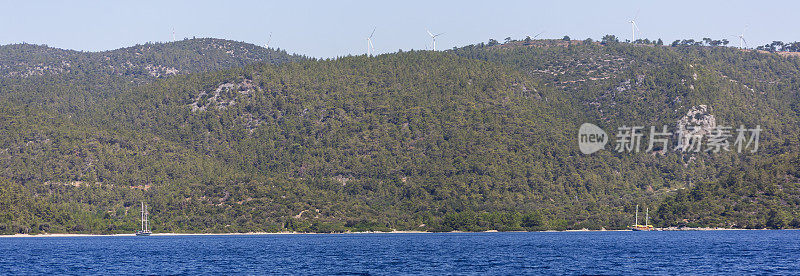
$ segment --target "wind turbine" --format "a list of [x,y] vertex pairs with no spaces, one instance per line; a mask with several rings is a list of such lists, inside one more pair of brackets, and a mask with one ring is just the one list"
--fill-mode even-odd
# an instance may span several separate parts
[[265,48],[269,48],[269,44],[271,41],[272,34],[270,31],[269,36],[267,43],[266,41]]
[[635,31],[639,30],[635,20],[638,18],[639,11],[637,11],[636,16],[627,23],[629,23],[631,24],[632,32],[632,36],[631,43],[635,43]]
[[443,33],[435,34],[435,35],[428,30],[426,30],[427,32],[431,37],[433,41],[433,51],[436,51],[436,37],[440,36],[441,35],[445,33]]
[[173,42],[177,41],[175,39],[175,31],[173,27],[172,30],[172,40]]
[[747,47],[747,45],[746,41],[744,37],[745,32],[746,32],[747,27],[746,25],[741,34],[734,36],[737,37],[738,37],[740,41],[740,48],[741,48],[745,49],[741,46]]
[[530,45],[532,42],[534,40],[544,32],[545,31],[542,31],[533,36],[528,35],[525,40],[524,39],[523,45]]
[[374,47],[371,39],[373,36],[376,29],[377,28],[374,28],[371,34],[366,38],[367,44],[367,56],[371,56],[374,52]]

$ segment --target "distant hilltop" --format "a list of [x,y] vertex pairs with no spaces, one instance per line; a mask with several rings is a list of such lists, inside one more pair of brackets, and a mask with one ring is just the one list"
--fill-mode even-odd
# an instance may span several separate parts
[[53,48],[45,45],[23,44],[13,44],[0,46],[0,76],[9,77],[19,77],[66,73],[78,70],[94,73],[100,72],[141,79],[152,77],[157,78],[182,73],[193,73],[239,67],[254,63],[265,62],[275,64],[306,59],[302,56],[288,54],[285,50],[269,49],[248,43],[212,38],[198,38],[166,43],[149,43],[113,50],[97,52],[86,52]]

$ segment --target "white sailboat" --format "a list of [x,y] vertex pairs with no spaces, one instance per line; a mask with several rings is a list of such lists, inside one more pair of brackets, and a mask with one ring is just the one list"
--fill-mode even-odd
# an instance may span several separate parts
[[147,207],[142,201],[141,205],[142,209],[141,214],[141,230],[140,230],[136,232],[136,236],[150,236],[152,233],[149,228],[149,227]]

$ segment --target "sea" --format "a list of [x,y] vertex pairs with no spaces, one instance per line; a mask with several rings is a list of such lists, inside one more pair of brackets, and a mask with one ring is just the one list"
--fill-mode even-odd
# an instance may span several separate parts
[[453,233],[305,234],[269,235],[181,235],[140,237],[128,236],[51,237],[18,237],[0,238],[0,275],[197,275],[517,275],[676,275],[724,274],[729,275],[800,274],[800,230],[726,230],[722,231],[675,231],[631,232],[627,231],[571,232]]

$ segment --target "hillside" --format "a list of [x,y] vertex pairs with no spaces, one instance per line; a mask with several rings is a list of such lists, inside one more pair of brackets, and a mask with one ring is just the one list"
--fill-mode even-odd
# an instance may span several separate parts
[[[142,45],[103,53],[80,53],[23,45],[9,46],[17,55],[2,55],[16,62],[2,72],[18,72],[1,79],[4,107],[0,122],[7,135],[3,138],[0,159],[3,163],[0,232],[66,232],[99,233],[128,232],[136,228],[136,206],[142,199],[151,205],[154,231],[192,232],[413,230],[448,231],[622,228],[631,223],[635,205],[651,207],[658,226],[694,225],[756,228],[800,227],[800,177],[797,170],[800,58],[701,46],[656,47],[576,42],[538,42],[531,45],[472,45],[443,52],[417,51],[313,61],[240,46],[238,51],[213,50],[212,58],[193,62],[196,53],[235,43],[218,40],[188,40],[171,44]],[[761,148],[757,153],[703,152],[618,153],[609,149],[585,156],[578,150],[576,132],[581,123],[592,122],[614,135],[619,125],[676,126],[682,122],[713,121],[720,125],[762,126]],[[51,62],[58,55],[74,56],[68,68]],[[144,72],[149,68],[175,68],[178,74]],[[130,75],[115,69],[130,63],[140,72]],[[72,69],[76,63],[88,69],[83,74]],[[43,54],[24,55],[28,46]]]
[[126,76],[135,78],[162,77],[178,74],[211,71],[247,65],[260,62],[276,64],[299,60],[304,58],[297,55],[289,55],[285,51],[265,48],[247,43],[211,38],[202,38],[198,39],[189,39],[168,43],[152,43],[102,52],[86,52],[53,48],[45,45],[23,44],[0,45],[0,76],[7,78],[27,77],[60,74],[106,74],[116,76]]
[[706,226],[752,228],[799,227],[797,200],[800,193],[796,169],[798,146],[798,115],[800,111],[800,59],[780,53],[745,51],[723,47],[681,46],[675,47],[636,45],[613,43],[569,42],[558,41],[533,43],[529,45],[514,44],[490,47],[472,45],[455,50],[458,55],[506,64],[513,66],[533,77],[544,80],[544,84],[565,91],[576,105],[581,105],[589,116],[588,120],[611,130],[621,125],[672,126],[688,111],[703,105],[713,108],[711,112],[718,125],[760,125],[765,129],[761,138],[762,146],[758,154],[748,155],[666,154],[654,165],[663,166],[663,159],[674,159],[686,169],[697,168],[680,178],[681,168],[662,167],[662,178],[637,182],[646,183],[682,179],[681,183],[670,184],[677,193],[667,193],[663,204],[659,202],[657,223],[666,226]]
[[81,116],[92,116],[97,105],[108,100],[112,100],[123,91],[171,76],[240,67],[250,64],[263,63],[277,64],[306,59],[301,56],[288,54],[282,50],[268,49],[247,43],[211,38],[189,39],[168,43],[152,43],[103,52],[83,52],[59,49],[42,45],[18,44],[0,46],[0,100],[14,103],[18,105],[31,105],[48,111],[73,114],[88,112]]

